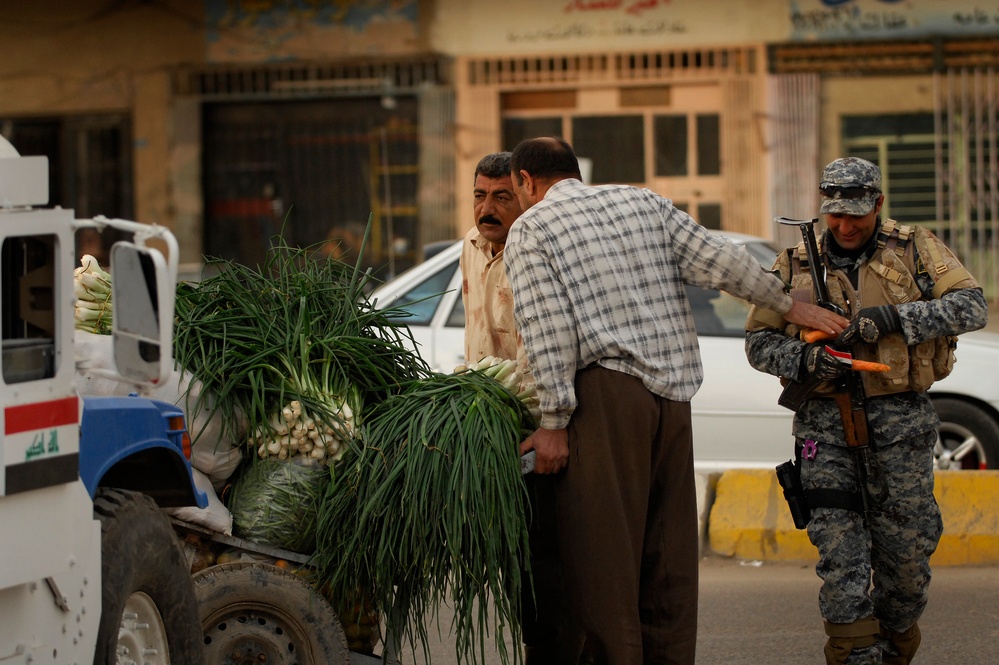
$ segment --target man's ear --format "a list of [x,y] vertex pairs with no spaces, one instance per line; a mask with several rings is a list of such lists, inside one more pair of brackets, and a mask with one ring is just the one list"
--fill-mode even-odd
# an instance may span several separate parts
[[537,185],[535,180],[526,170],[520,169],[519,174],[521,179],[526,193],[533,197],[535,194]]

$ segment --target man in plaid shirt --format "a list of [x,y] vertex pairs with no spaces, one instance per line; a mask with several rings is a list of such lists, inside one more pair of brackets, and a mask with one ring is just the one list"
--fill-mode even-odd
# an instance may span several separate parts
[[702,373],[693,318],[682,286],[686,283],[721,289],[778,312],[801,325],[838,334],[849,322],[818,306],[792,301],[780,279],[764,270],[745,249],[705,230],[668,200],[648,190],[627,186],[587,186],[582,183],[572,146],[558,138],[523,140],[512,153],[511,167],[514,189],[525,211],[511,228],[505,248],[507,276],[513,290],[516,321],[541,399],[541,427],[521,444],[521,453],[535,449],[537,473],[561,473],[555,491],[559,554],[566,577],[570,606],[575,609],[597,663],[634,664],[694,663],[697,607],[698,541],[689,401],[701,384]]

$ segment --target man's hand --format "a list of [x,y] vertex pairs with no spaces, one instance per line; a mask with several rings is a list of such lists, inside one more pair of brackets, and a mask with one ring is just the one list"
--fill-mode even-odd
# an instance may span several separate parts
[[815,376],[821,380],[828,381],[835,379],[849,369],[825,349],[825,344],[820,343],[806,346],[803,355],[804,372]]
[[798,301],[794,301],[790,310],[784,314],[784,319],[803,328],[809,328],[822,331],[831,335],[839,335],[850,324],[849,320],[831,311],[813,304]]
[[896,307],[892,305],[862,308],[856,317],[839,336],[836,344],[843,347],[862,342],[873,344],[877,342],[886,335],[895,332],[901,332],[901,321]]
[[520,444],[520,455],[524,454],[531,450],[536,450],[535,473],[544,474],[557,473],[566,467],[568,460],[568,435],[566,429],[553,430],[540,428]]

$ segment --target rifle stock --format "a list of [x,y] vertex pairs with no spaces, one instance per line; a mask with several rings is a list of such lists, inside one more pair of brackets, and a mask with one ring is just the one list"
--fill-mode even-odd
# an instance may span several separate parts
[[795,412],[799,410],[807,398],[823,381],[817,378],[812,374],[804,381],[800,382],[792,380],[785,386],[778,399],[778,404]]

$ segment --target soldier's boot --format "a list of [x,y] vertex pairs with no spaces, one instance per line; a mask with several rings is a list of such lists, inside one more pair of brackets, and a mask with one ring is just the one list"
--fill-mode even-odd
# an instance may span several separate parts
[[879,635],[890,643],[883,653],[883,665],[909,665],[913,658],[921,642],[921,635],[918,624],[914,624],[904,632],[895,632],[882,627]]
[[858,662],[858,658],[850,659],[851,654],[855,651],[872,651],[872,658],[863,658],[863,662],[880,663],[879,650],[875,648],[879,634],[879,622],[874,616],[870,616],[847,624],[833,623],[826,621],[824,625],[828,637],[824,650],[827,665],[846,665]]

